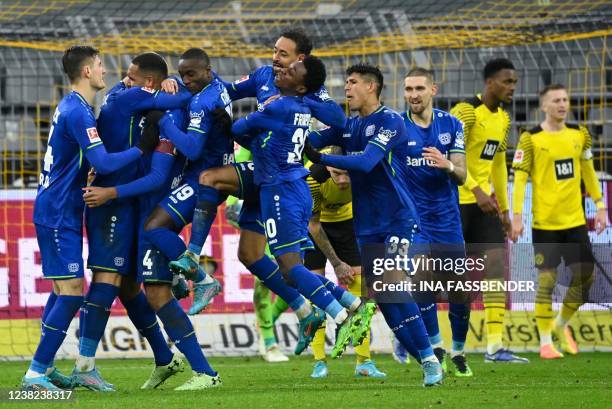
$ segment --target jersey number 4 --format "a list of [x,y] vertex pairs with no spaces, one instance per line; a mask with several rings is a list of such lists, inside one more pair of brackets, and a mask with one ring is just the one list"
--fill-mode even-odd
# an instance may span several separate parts
[[310,132],[306,129],[302,128],[297,128],[294,133],[292,137],[292,141],[294,144],[293,151],[288,153],[287,163],[292,164],[300,163],[302,159],[302,152],[304,148],[306,138]]

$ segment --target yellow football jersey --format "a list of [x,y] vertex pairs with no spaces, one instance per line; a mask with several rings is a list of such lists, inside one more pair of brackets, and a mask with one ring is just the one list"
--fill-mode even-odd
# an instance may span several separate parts
[[[307,179],[313,201],[313,214],[320,212],[320,222],[339,222],[349,220],[353,218],[352,209],[352,193],[350,187],[343,190],[339,189],[330,176],[324,181],[317,181],[311,173]],[[305,166],[310,169],[313,165],[309,163]]]
[[[502,153],[506,151],[507,138],[510,128],[510,118],[507,112],[500,107],[495,112],[491,112],[487,106],[483,104],[479,94],[473,98],[467,101],[459,103],[451,109],[450,113],[463,122],[464,132],[467,169],[470,176],[487,194],[491,194],[491,171],[494,158],[497,153]],[[476,199],[470,188],[465,185],[459,187],[459,196],[460,204],[476,203]]]
[[560,230],[572,228],[585,224],[585,218],[582,202],[581,184],[582,160],[591,160],[591,136],[585,127],[567,123],[563,130],[556,132],[547,132],[538,126],[522,134],[513,161],[513,169],[525,172],[531,176],[532,184],[532,200],[533,228],[548,230]]

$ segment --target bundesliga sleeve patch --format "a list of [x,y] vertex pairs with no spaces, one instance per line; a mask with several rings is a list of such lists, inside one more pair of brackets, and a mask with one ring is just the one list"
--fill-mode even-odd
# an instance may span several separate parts
[[243,82],[248,80],[250,77],[251,76],[247,75],[245,76],[244,76],[234,82],[234,84],[239,84]]
[[517,149],[519,150],[516,150],[513,160],[513,162],[517,163],[521,163],[523,160],[524,154],[523,150]]
[[86,130],[90,143],[96,143],[101,141],[101,138],[100,138],[96,128],[94,127],[90,128],[87,128]]

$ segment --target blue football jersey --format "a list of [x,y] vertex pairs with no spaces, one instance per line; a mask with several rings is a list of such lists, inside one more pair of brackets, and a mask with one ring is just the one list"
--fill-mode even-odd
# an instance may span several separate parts
[[197,160],[189,160],[185,173],[185,178],[198,178],[200,173],[204,170],[233,163],[234,151],[233,140],[214,127],[212,113],[216,108],[225,108],[231,116],[232,111],[230,98],[224,85],[219,79],[213,79],[213,81],[191,99],[189,106],[189,122],[187,126],[187,134],[196,138],[205,138],[202,150]]
[[[140,138],[143,115],[146,111],[154,109],[162,110],[186,107],[192,96],[187,90],[182,87],[178,94],[172,95],[145,87],[126,87],[123,82],[120,82],[107,93],[97,121],[98,130],[108,152],[121,152],[135,145]],[[142,162],[140,165],[134,164],[107,175],[97,175],[93,184],[97,186],[114,186],[126,183],[137,178],[142,168]]]
[[302,153],[311,121],[311,111],[304,103],[302,97],[285,96],[277,99],[234,123],[232,130],[235,135],[256,134],[249,144],[252,153],[255,166],[254,175],[254,181],[256,185],[266,184],[271,185],[286,181],[292,181],[308,175],[309,171],[303,166]]
[[407,187],[408,168],[406,162],[408,151],[408,136],[401,115],[382,105],[377,111],[365,117],[356,116],[348,119],[346,127],[342,130],[330,128],[317,132],[327,141],[325,145],[339,145],[347,156],[362,154],[368,144],[372,144],[385,151],[385,159],[381,161],[368,173],[356,171],[349,171],[353,196],[353,210],[356,235],[364,235],[402,231],[409,232],[419,224],[414,200]]
[[41,168],[38,191],[35,201],[33,219],[34,223],[51,228],[68,227],[82,229],[84,205],[82,188],[86,185],[87,176],[89,165],[84,155],[84,151],[98,147],[103,148],[102,141],[97,131],[95,118],[93,109],[78,92],[73,91],[61,100],[54,113],[49,134],[48,144]]
[[462,124],[458,119],[446,112],[434,108],[432,121],[429,127],[424,128],[414,123],[408,111],[401,114],[408,132],[408,154],[406,161],[408,168],[407,184],[414,198],[422,221],[431,220],[439,223],[456,225],[459,230],[461,229],[457,185],[444,170],[435,168],[428,165],[422,155],[424,147],[435,147],[444,155],[448,156],[452,153],[465,153],[463,130]]
[[[254,96],[258,102],[258,110],[262,107],[264,102],[269,98],[280,93],[274,82],[275,76],[272,65],[267,65],[258,68],[248,75],[232,83],[226,84],[231,99],[236,100]],[[346,120],[343,109],[337,103],[331,99],[324,85],[318,91],[304,95],[304,101],[310,108],[313,116],[326,125],[337,127],[344,127]]]

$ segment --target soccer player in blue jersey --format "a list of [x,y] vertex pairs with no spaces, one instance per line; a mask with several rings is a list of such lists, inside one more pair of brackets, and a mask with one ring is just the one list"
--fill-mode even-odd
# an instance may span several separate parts
[[[352,186],[355,229],[360,249],[370,245],[384,244],[388,255],[406,255],[418,224],[417,210],[407,186],[408,171],[406,161],[408,154],[408,136],[401,115],[379,103],[383,84],[383,76],[378,68],[367,64],[357,64],[348,68],[345,88],[346,96],[350,109],[359,112],[357,116],[349,118],[344,129],[333,128],[312,132],[309,137],[314,147],[333,145],[341,146],[346,156],[320,154],[309,145],[305,155],[314,162],[337,168],[349,170]],[[432,349],[418,306],[414,301],[402,302],[379,302],[379,306],[389,326],[400,341],[415,356],[419,356],[424,372],[424,386],[432,386],[441,383],[443,376],[442,368]]]
[[[409,136],[407,164],[408,164],[408,187],[414,197],[421,224],[421,230],[415,239],[422,254],[441,259],[464,259],[466,255],[461,224],[457,187],[465,182],[467,172],[465,158],[463,128],[460,121],[446,112],[433,108],[433,98],[436,94],[437,90],[432,71],[419,67],[415,67],[409,71],[404,81],[404,94],[409,110],[401,114]],[[449,316],[453,339],[451,353],[451,359],[455,366],[455,376],[472,376],[472,372],[467,364],[464,352],[464,347],[469,325],[470,303],[466,294],[449,293]],[[422,294],[419,306],[434,352],[443,366],[446,352],[439,332],[435,294]],[[429,278],[458,280],[463,275],[439,277],[444,272],[434,272]]]
[[33,217],[42,259],[44,277],[53,280],[53,290],[46,304],[42,319],[43,328],[40,342],[30,366],[22,381],[22,388],[30,390],[58,390],[54,383],[64,387],[72,386],[72,380],[60,374],[54,369],[53,359],[65,337],[70,322],[83,303],[83,293],[82,225],[84,205],[81,189],[85,186],[89,165],[94,166],[99,174],[111,173],[139,159],[143,152],[150,152],[159,142],[149,138],[142,138],[137,146],[115,153],[108,153],[98,133],[92,105],[97,92],[105,87],[104,79],[105,71],[97,49],[87,46],[75,46],[66,50],[62,58],[63,69],[70,81],[72,91],[61,100],[53,115],[47,149],[42,166]]
[[[286,287],[277,271],[278,267],[265,253],[266,243],[265,233],[260,215],[258,190],[253,181],[254,166],[252,162],[241,162],[229,166],[207,170],[200,175],[198,193],[198,199],[188,251],[176,262],[171,263],[176,272],[188,273],[196,269],[198,257],[216,215],[220,195],[229,194],[245,200],[238,221],[241,231],[238,253],[238,258],[250,272],[262,280],[274,292],[290,304],[300,322],[299,340],[294,353],[299,354],[307,347],[324,316],[321,312],[314,309],[296,292]],[[263,106],[267,100],[277,97],[280,92],[274,83],[276,73],[305,58],[312,52],[312,42],[302,30],[294,29],[282,33],[274,47],[272,65],[263,66],[241,79],[231,84],[226,84],[231,99],[236,100],[248,97],[256,97],[259,107]],[[304,101],[310,108],[314,117],[328,125],[343,127],[346,120],[343,109],[329,97],[326,89],[323,87],[305,96]]]
[[[74,374],[75,385],[95,390],[108,390],[108,386],[95,370],[95,353],[105,328],[113,301],[119,295],[131,319],[149,340],[155,356],[156,367],[162,372],[169,368],[179,368],[179,357],[174,357],[168,348],[159,329],[154,311],[150,308],[136,278],[136,268],[138,220],[138,207],[135,199],[128,197],[115,199],[104,206],[86,209],[86,223],[89,245],[88,266],[93,270],[93,279],[84,303],[80,337],[79,356],[76,362]],[[143,114],[152,109],[165,109],[185,107],[191,97],[189,90],[182,90],[174,96],[160,91],[161,81],[167,77],[167,65],[164,59],[156,53],[144,53],[135,57],[128,68],[127,77],[121,81],[107,94],[97,122],[101,137],[109,151],[121,151],[139,141]],[[105,187],[127,183],[137,178],[140,166],[126,167],[106,175],[97,175],[91,185]]]
[[[350,341],[359,346],[365,337],[375,308],[373,304],[362,303],[360,299],[347,291],[305,268],[302,264],[304,243],[308,243],[308,225],[312,211],[312,198],[305,178],[310,172],[303,166],[302,152],[311,122],[311,112],[303,97],[322,86],[326,76],[324,64],[318,58],[310,56],[294,63],[277,73],[274,83],[281,93],[280,97],[234,123],[231,130],[240,144],[251,148],[254,162],[254,182],[259,188],[261,215],[270,249],[278,265],[278,269],[285,279],[293,284],[300,294],[330,315],[339,326],[338,335],[331,357],[339,356]],[[270,280],[263,282],[268,285]],[[270,287],[273,292],[276,287]]]

